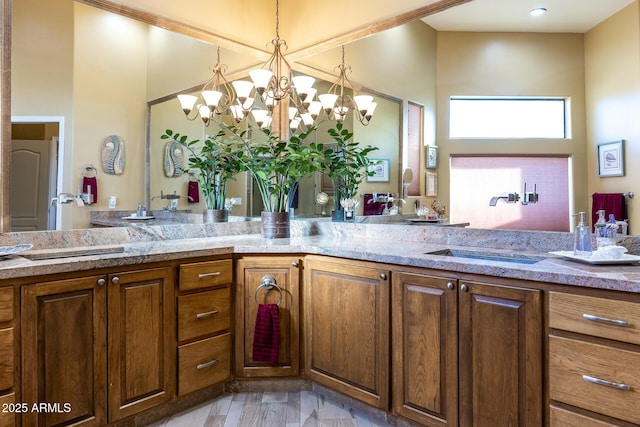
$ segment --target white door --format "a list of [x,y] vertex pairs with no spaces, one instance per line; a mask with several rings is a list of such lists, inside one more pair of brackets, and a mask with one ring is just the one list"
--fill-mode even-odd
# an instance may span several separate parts
[[12,140],[11,161],[10,200],[11,231],[24,231],[47,230],[49,211],[50,141]]

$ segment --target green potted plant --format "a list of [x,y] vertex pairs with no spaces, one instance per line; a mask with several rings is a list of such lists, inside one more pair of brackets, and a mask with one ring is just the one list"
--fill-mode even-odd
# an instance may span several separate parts
[[262,199],[263,209],[261,214],[262,224],[262,236],[268,238],[290,237],[289,218],[289,206],[299,181],[303,178],[311,176],[323,168],[321,146],[314,143],[306,144],[304,140],[317,129],[313,127],[298,135],[291,136],[288,141],[282,140],[276,136],[268,129],[262,129],[257,137],[247,137],[247,130],[240,132],[236,127],[228,127],[228,131],[234,134],[241,143],[242,148],[235,153],[239,162],[243,164],[244,169],[249,171],[256,183]]
[[188,141],[188,136],[179,134],[167,129],[161,138],[175,141],[188,150],[188,168],[181,168],[185,173],[194,172],[200,187],[205,203],[205,209],[203,213],[203,222],[226,222],[228,218],[228,210],[226,206],[226,197],[228,181],[237,173],[243,170],[242,164],[238,162],[235,153],[238,149],[237,145],[224,139],[226,133],[222,129],[213,135],[207,135],[203,141],[196,139]]
[[357,196],[357,189],[366,176],[370,176],[374,174],[368,170],[368,166],[376,164],[366,156],[379,148],[368,146],[362,146],[358,143],[352,141],[353,133],[344,127],[342,123],[337,123],[335,128],[330,128],[328,132],[335,142],[335,147],[324,150],[323,171],[332,180],[334,187],[334,209],[333,220],[338,221],[355,219],[354,211],[359,203]]

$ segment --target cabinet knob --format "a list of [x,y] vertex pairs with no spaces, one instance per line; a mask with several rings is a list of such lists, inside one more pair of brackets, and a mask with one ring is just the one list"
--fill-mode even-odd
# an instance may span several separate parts
[[450,291],[451,290],[455,289],[455,285],[451,282],[449,282],[447,283],[447,287]]
[[106,280],[103,278],[101,278],[97,280],[97,284],[100,286],[104,286],[106,284]]
[[116,276],[111,279],[111,280],[113,284],[117,284],[121,281],[120,280],[118,276]]
[[383,273],[380,274],[380,279],[385,280],[387,279],[387,274]]
[[467,292],[468,290],[468,286],[463,284],[463,285],[460,286],[460,290],[464,292]]
[[298,262],[293,262],[290,264],[294,267],[298,267],[299,266]]

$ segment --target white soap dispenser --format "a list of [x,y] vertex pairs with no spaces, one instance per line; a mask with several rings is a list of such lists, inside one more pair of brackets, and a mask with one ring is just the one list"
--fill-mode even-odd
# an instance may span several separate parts
[[574,251],[574,255],[579,256],[583,256],[587,257],[591,256],[592,252],[592,238],[591,234],[590,229],[586,221],[586,212],[580,212],[575,215],[579,215],[579,222],[576,228],[575,233]]

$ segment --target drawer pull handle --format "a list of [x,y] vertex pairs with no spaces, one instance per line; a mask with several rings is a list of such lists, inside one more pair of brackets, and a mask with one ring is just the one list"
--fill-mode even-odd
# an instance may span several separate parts
[[617,383],[600,379],[586,375],[582,375],[583,380],[596,384],[614,388],[621,390],[628,391],[632,388],[630,386],[622,383]]
[[216,364],[220,362],[218,361],[220,360],[216,359],[205,363],[199,364],[196,367],[198,370],[206,368]]
[[196,314],[196,318],[199,319],[206,318],[218,313],[220,311],[216,310],[213,310],[208,312],[198,313]]
[[631,323],[626,321],[620,320],[610,319],[598,316],[596,316],[588,314],[583,314],[583,318],[587,320],[614,325],[619,326],[626,327],[630,327]]
[[198,275],[199,279],[207,278],[208,277],[217,276],[221,275],[221,272],[217,271],[219,272],[205,273],[203,273]]

